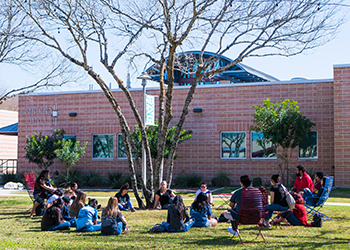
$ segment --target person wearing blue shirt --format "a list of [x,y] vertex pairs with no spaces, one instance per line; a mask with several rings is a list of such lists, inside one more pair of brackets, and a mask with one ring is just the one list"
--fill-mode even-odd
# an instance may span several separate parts
[[194,227],[213,227],[217,225],[217,220],[213,218],[211,218],[212,214],[213,214],[209,204],[207,195],[205,193],[201,192],[202,193],[199,193],[195,201],[192,203],[190,211],[191,218],[195,219]]
[[97,211],[97,207],[98,203],[96,199],[91,199],[88,204],[88,205],[80,209],[76,223],[76,227],[77,231],[82,232],[87,232],[100,231],[101,229],[101,222],[97,221],[98,217]]

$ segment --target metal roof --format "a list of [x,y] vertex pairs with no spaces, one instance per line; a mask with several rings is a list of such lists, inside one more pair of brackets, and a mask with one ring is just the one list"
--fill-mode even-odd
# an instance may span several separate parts
[[[278,79],[272,76],[257,70],[241,63],[237,63],[232,66],[225,71],[214,75],[210,81],[209,78],[204,78],[199,81],[201,82],[205,82],[205,84],[212,84],[217,81],[224,80],[228,81],[232,83],[240,83],[263,82],[272,82],[279,81]],[[174,71],[174,81],[180,84],[185,83],[191,83],[194,79],[190,74],[184,77],[176,68]],[[159,72],[158,65],[154,64],[146,70],[146,71],[154,81],[159,81]],[[186,55],[200,56],[201,51],[187,51],[175,55],[179,58],[183,57],[183,60],[186,61]],[[233,62],[233,60],[229,58],[224,56],[220,56],[218,62],[219,67],[223,67]],[[216,55],[211,52],[206,51],[202,54],[206,58]],[[165,71],[165,83],[167,83],[167,75]],[[192,63],[188,60],[189,64]]]
[[0,128],[0,134],[11,135],[18,135],[18,123],[16,123]]

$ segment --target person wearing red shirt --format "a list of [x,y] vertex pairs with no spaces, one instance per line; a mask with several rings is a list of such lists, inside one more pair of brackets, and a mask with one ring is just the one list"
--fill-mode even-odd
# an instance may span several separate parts
[[310,189],[308,190],[313,190],[313,182],[310,176],[307,174],[305,169],[304,166],[300,165],[299,164],[296,168],[296,172],[297,176],[295,180],[294,186],[293,190],[294,190],[297,192],[303,191],[306,188]]
[[307,222],[307,212],[303,204],[304,200],[300,194],[295,192],[291,192],[291,194],[295,200],[296,201],[295,208],[291,211],[286,212],[282,213],[280,217],[278,217],[272,221],[271,221],[270,225],[276,225],[280,223],[283,219],[284,218],[286,218],[289,223],[294,226],[310,226],[311,224]]

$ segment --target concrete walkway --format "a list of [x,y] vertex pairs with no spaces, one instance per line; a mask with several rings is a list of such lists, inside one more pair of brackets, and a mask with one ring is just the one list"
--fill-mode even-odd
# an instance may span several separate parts
[[[28,194],[19,194],[19,192],[23,192],[25,190],[14,190],[4,189],[0,189],[0,196],[11,196],[24,197],[28,197]],[[325,206],[326,205],[337,206],[350,206],[350,203],[342,203],[330,202],[326,202]],[[224,201],[216,195],[213,195],[213,200],[217,202],[213,202],[217,205],[220,205]],[[92,197],[90,198],[101,199],[108,199],[111,197]],[[184,200],[194,200],[191,198],[184,198]],[[136,199],[132,197],[131,199],[133,200],[137,200]],[[115,191],[113,190],[108,190],[111,191]],[[90,190],[88,191],[93,191],[91,190]]]

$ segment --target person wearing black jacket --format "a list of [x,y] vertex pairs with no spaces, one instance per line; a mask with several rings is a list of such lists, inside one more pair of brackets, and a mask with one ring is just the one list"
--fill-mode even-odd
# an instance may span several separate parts
[[71,224],[63,219],[61,210],[63,206],[63,201],[61,197],[53,202],[53,205],[49,208],[45,212],[41,222],[41,230],[44,231],[48,231],[65,230],[69,229]]
[[163,221],[162,224],[165,228],[167,232],[187,232],[193,225],[195,221],[194,219],[190,219],[188,214],[186,211],[183,201],[182,197],[178,194],[174,199],[172,205],[171,203],[168,207],[167,221]]

